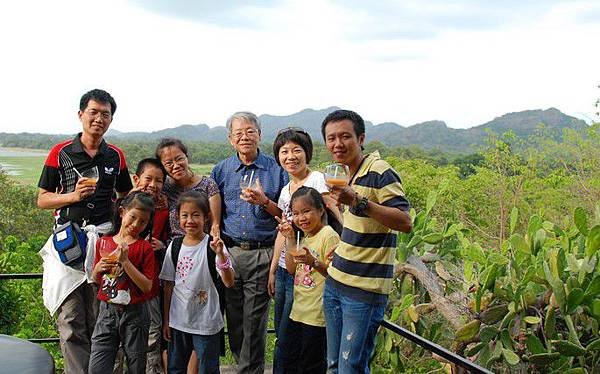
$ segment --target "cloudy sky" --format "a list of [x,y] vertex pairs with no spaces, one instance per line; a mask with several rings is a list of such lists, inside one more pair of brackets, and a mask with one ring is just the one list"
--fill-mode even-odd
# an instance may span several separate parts
[[259,114],[287,115],[306,108],[322,109],[333,105],[355,110],[374,123],[390,121],[406,126],[433,119],[444,120],[450,127],[465,128],[483,123],[507,112],[554,107],[588,121],[596,118],[594,103],[600,95],[600,1],[514,1],[324,0],[202,1],[164,0],[146,1],[18,0],[0,2],[0,131],[14,132],[73,133],[80,128],[76,115],[80,94],[94,87],[107,89],[117,100],[118,108],[112,127],[122,131],[149,131],[185,124],[223,125],[228,115],[237,110],[249,110]]

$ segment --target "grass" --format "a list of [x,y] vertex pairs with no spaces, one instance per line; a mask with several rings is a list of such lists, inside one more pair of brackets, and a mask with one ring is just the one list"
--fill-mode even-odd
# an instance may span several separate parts
[[[273,361],[273,356],[275,340],[275,333],[268,333],[267,335],[265,351],[265,364],[266,366],[270,365]],[[229,341],[226,337],[226,355],[220,358],[220,365],[235,365],[235,361],[229,347]],[[274,329],[274,303],[271,299],[269,310],[268,329]]]
[[214,164],[190,164],[190,168],[194,171],[194,173],[201,175],[209,176],[214,166]]
[[22,184],[29,185],[37,185],[43,166],[46,154],[40,154],[40,156],[0,156],[0,168],[7,170],[12,179]]
[[[19,183],[26,185],[31,185],[36,186],[40,177],[47,151],[42,151],[17,148],[0,148],[0,168],[8,171],[10,177]],[[190,166],[196,174],[209,176],[215,164],[190,164]],[[39,153],[39,155],[33,155],[33,153]]]

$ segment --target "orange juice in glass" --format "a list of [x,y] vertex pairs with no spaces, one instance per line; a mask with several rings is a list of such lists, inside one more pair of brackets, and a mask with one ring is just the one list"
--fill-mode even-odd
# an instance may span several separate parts
[[333,163],[325,167],[324,175],[326,184],[333,186],[343,186],[348,184],[349,178],[349,171],[348,166],[343,164],[337,163]]
[[100,239],[98,244],[99,248],[99,253],[101,257],[108,263],[113,265],[111,272],[109,274],[113,277],[117,275],[116,272],[118,269],[116,265],[118,264],[119,256],[118,245],[111,240],[107,239]]
[[81,183],[89,187],[96,187],[97,183],[97,179],[87,178]]
[[84,182],[83,183],[87,186],[96,187],[97,182],[99,178],[98,168],[97,167],[93,167],[93,168],[88,169],[81,172],[81,177],[85,178]]
[[328,178],[330,179],[326,179],[326,184],[333,186],[343,186],[348,184],[348,180],[347,179],[337,178]]

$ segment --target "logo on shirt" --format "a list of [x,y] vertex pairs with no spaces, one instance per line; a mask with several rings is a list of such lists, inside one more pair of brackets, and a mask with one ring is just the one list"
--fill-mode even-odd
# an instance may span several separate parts
[[104,167],[105,173],[105,174],[109,175],[113,175],[112,174],[114,170],[114,167]]

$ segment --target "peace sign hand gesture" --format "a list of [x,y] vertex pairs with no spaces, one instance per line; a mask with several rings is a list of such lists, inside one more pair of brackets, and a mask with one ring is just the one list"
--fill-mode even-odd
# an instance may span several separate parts
[[294,240],[294,230],[290,221],[289,221],[283,216],[282,218],[276,217],[275,218],[279,224],[278,223],[277,229],[282,235],[288,239],[293,240]]

